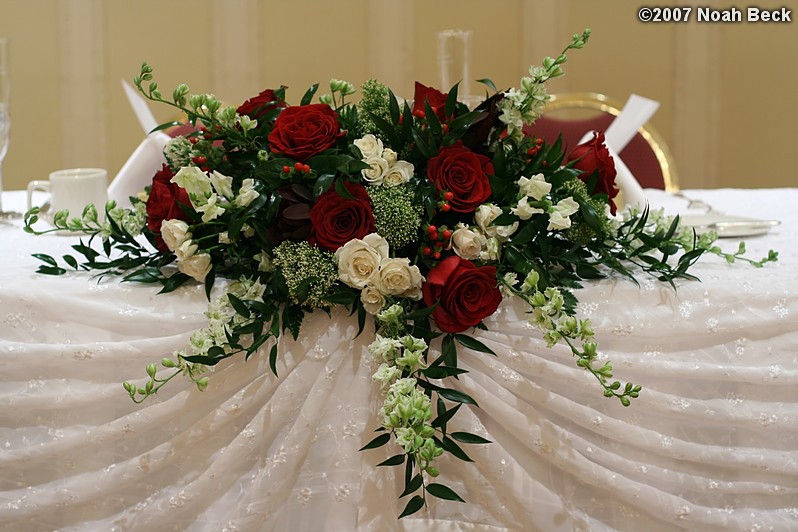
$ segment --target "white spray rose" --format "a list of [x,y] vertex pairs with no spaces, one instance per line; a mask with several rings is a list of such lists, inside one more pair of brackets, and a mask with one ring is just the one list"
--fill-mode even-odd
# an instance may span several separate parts
[[393,150],[389,148],[385,148],[383,151],[381,156],[387,161],[390,166],[397,162],[398,157],[397,153]]
[[178,270],[200,282],[203,282],[211,269],[211,258],[209,254],[205,253],[198,253],[178,262]]
[[339,278],[343,283],[354,288],[363,289],[372,279],[378,270],[380,263],[389,256],[389,245],[385,239],[376,233],[372,233],[362,239],[354,239],[348,242],[334,253],[338,264]]
[[387,173],[384,177],[383,182],[384,186],[395,186],[409,182],[414,172],[414,165],[406,161],[397,161],[392,165],[390,166]]
[[487,243],[487,239],[484,235],[465,226],[461,226],[452,233],[451,239],[453,251],[462,258],[468,260],[475,260],[479,258],[481,252]]
[[395,258],[391,259],[384,259],[379,266],[379,270],[375,278],[375,282],[379,291],[385,295],[392,295],[404,297],[416,300],[421,299],[421,287],[424,279],[416,265],[410,265],[409,259],[405,258]]
[[375,315],[381,311],[385,305],[386,301],[385,298],[378,288],[368,284],[361,292],[361,301],[363,304],[365,311],[372,315]]
[[388,172],[388,163],[381,157],[375,155],[364,160],[365,163],[369,165],[369,168],[361,170],[361,174],[366,182],[372,185],[381,185],[385,176]]
[[383,142],[372,134],[368,134],[360,139],[354,141],[354,143],[359,149],[364,160],[373,157],[382,157],[383,153]]
[[480,205],[475,212],[475,220],[480,228],[487,236],[496,238],[502,242],[508,241],[510,237],[518,228],[518,221],[509,226],[495,226],[490,224],[502,213],[502,208],[490,203]]
[[161,226],[161,235],[169,250],[173,252],[180,247],[183,243],[192,238],[192,234],[188,230],[188,224],[182,220],[176,219],[171,219],[163,222]]

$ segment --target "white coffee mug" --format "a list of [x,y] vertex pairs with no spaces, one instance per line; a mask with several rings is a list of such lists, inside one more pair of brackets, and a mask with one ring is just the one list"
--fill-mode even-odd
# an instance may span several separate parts
[[49,210],[50,216],[57,212],[65,209],[69,211],[69,218],[80,217],[85,207],[89,204],[93,204],[96,208],[100,217],[104,216],[105,204],[107,200],[107,173],[105,169],[95,168],[76,168],[55,171],[49,174],[49,180],[35,180],[28,183],[27,190],[27,206],[29,210],[32,206],[33,191],[39,191],[50,192],[50,205]]

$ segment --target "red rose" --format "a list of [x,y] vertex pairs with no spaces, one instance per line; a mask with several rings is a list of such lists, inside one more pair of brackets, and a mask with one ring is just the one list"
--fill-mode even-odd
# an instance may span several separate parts
[[253,119],[258,119],[270,111],[277,108],[284,108],[286,103],[277,97],[272,89],[266,89],[256,96],[246,101],[238,107],[236,111],[240,115],[246,115]]
[[448,96],[435,89],[424,85],[415,81],[415,86],[413,107],[412,112],[417,115],[421,112],[425,113],[425,101],[428,101],[430,106],[436,114],[440,122],[444,122],[446,118],[445,113],[445,103]]
[[312,156],[316,155],[333,146],[346,133],[340,130],[337,113],[325,104],[313,104],[303,106],[289,107],[282,111],[276,119],[274,128],[268,137],[269,143],[272,151],[303,162]]
[[594,133],[594,138],[574,148],[567,158],[567,162],[576,161],[573,167],[584,172],[579,177],[586,183],[595,172],[598,178],[593,192],[607,194],[612,215],[616,214],[616,206],[613,200],[619,192],[615,185],[616,171],[613,159],[604,143],[605,139],[603,133]]
[[487,174],[493,174],[494,169],[489,158],[483,155],[473,152],[459,142],[452,146],[442,148],[437,155],[429,160],[427,166],[427,176],[439,191],[447,191],[453,193],[454,197],[448,202],[454,212],[468,213],[475,211],[478,206],[487,201],[491,194],[491,189]]
[[170,182],[174,174],[168,166],[164,164],[162,169],[155,174],[146,204],[147,218],[147,226],[155,235],[155,245],[161,251],[170,251],[160,235],[161,225],[164,220],[177,219],[187,221],[191,218],[180,205],[186,205],[191,212],[193,209],[187,191],[176,184]]
[[453,333],[461,332],[480,323],[484,318],[493,314],[503,298],[497,286],[496,268],[492,266],[477,267],[471,262],[454,255],[443,260],[427,274],[427,280],[422,286],[424,302],[429,308],[437,302],[439,304],[431,314],[441,331]]
[[344,185],[352,197],[345,198],[338,194],[334,186],[329,189],[317,199],[310,212],[311,228],[310,242],[325,250],[334,251],[353,239],[361,239],[371,233],[375,232],[375,221],[369,197],[364,187],[344,180]]

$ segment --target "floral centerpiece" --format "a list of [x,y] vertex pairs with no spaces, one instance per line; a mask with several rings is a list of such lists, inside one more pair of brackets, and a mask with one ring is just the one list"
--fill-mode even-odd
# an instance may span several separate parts
[[[368,348],[377,365],[373,378],[384,397],[379,434],[362,449],[376,448],[393,440],[398,452],[380,465],[403,465],[406,469],[403,496],[412,495],[401,516],[414,513],[425,505],[426,495],[460,501],[460,496],[437,479],[436,457],[446,452],[469,461],[464,445],[490,443],[477,435],[449,430],[449,423],[463,404],[476,405],[474,399],[456,388],[459,348],[497,356],[471,333],[508,297],[520,298],[529,305],[529,322],[539,328],[549,346],[565,342],[579,365],[594,376],[604,395],[627,405],[640,394],[642,386],[615,380],[611,362],[598,363],[598,348],[590,322],[577,316],[575,291],[582,281],[616,273],[631,278],[645,273],[667,282],[692,277],[687,270],[703,253],[716,253],[732,261],[745,252],[722,253],[710,233],[699,237],[658,213],[628,211],[616,217],[615,167],[600,135],[568,152],[559,140],[549,145],[523,130],[539,116],[547,100],[546,81],[562,75],[567,51],[584,47],[591,32],[573,36],[563,53],[531,68],[518,87],[500,92],[489,80],[480,80],[491,93],[472,111],[457,100],[457,84],[445,93],[416,82],[414,100],[400,102],[388,88],[374,79],[363,84],[358,103],[347,101],[357,91],[350,83],[337,80],[313,103],[319,85],[312,86],[296,105],[289,105],[286,87],[264,91],[237,107],[226,107],[211,94],[190,94],[187,86],[179,85],[168,100],[161,94],[146,63],[134,83],[147,98],[185,112],[191,128],[165,146],[166,165],[154,176],[151,186],[126,209],[109,202],[102,221],[93,205],[76,218],[63,211],[54,215],[54,230],[70,229],[91,236],[73,247],[82,258],[63,257],[71,268],[122,276],[123,280],[158,284],[168,293],[187,283],[204,283],[208,297],[208,326],[194,333],[187,348],[145,368],[149,379],[139,384],[123,384],[133,401],[143,401],[181,373],[204,390],[213,367],[231,356],[267,356],[272,370],[277,374],[277,343],[284,332],[299,337],[304,315],[342,305],[356,315],[361,333],[373,317],[375,339]],[[40,273],[65,274],[53,257],[37,255],[44,263]],[[219,276],[231,280],[224,295],[211,298],[213,284]],[[37,233],[38,210],[26,214],[26,231]],[[759,266],[777,256],[773,253],[761,261],[749,261]]]

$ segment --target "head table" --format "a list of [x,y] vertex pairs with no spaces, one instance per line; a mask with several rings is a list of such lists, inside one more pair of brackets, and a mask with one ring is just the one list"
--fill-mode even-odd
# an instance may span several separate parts
[[[760,269],[708,256],[692,270],[702,281],[679,281],[677,290],[647,277],[638,285],[618,277],[589,283],[578,293],[580,315],[591,318],[602,353],[614,362],[616,377],[643,385],[642,395],[627,408],[603,396],[590,375],[576,367],[568,349],[548,349],[538,332],[526,323],[523,305],[507,300],[476,336],[499,354],[495,357],[462,350],[459,365],[471,371],[453,385],[474,397],[480,406],[454,417],[458,426],[493,441],[489,445],[467,445],[473,464],[448,457],[440,458],[441,481],[456,490],[468,503],[429,499],[429,508],[401,521],[403,469],[375,465],[399,451],[391,445],[358,453],[375,435],[380,394],[370,378],[375,368],[365,347],[373,338],[373,328],[356,338],[356,320],[344,312],[316,313],[307,322],[299,341],[282,341],[277,378],[269,370],[267,357],[231,360],[217,367],[205,392],[179,378],[142,405],[133,404],[120,384],[127,379],[143,382],[145,365],[186,347],[191,332],[204,325],[205,298],[202,286],[185,287],[168,296],[156,295],[157,288],[97,279],[84,272],[55,277],[36,274],[38,251],[55,256],[67,253],[78,237],[26,235],[17,221],[0,225],[0,530],[314,531],[319,530],[534,530],[549,531],[798,530],[798,189],[744,190],[685,190],[684,194],[728,213],[782,221],[766,235],[746,238],[750,257],[761,258],[772,247],[780,252],[780,261]],[[684,198],[649,189],[650,203],[676,211],[687,204]],[[22,208],[22,193],[5,193],[4,206]],[[730,251],[737,248],[737,239],[719,242]]]

